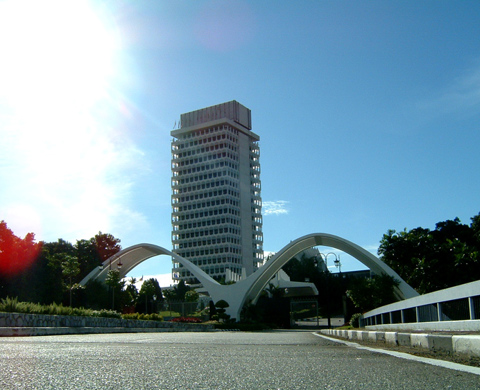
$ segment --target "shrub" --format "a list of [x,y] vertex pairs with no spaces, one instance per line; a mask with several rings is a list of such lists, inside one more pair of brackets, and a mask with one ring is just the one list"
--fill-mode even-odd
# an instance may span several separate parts
[[25,302],[18,302],[18,298],[12,298],[8,297],[0,301],[0,312],[13,312],[29,314],[57,315],[72,316],[89,316],[98,317],[117,318],[121,318],[121,316],[118,312],[111,310],[102,310],[98,311],[84,308],[76,308],[66,307],[60,304],[53,303],[48,305],[41,305],[37,303]]
[[[215,305],[217,313],[218,318],[223,321],[226,322],[230,319],[230,315],[226,314],[226,308],[230,307],[229,306],[229,304],[224,300],[219,300]],[[213,315],[212,318],[213,320]]]
[[97,311],[93,311],[93,316],[97,317],[116,318],[122,318],[121,314],[113,310],[109,310],[104,309]]
[[163,321],[163,317],[160,315],[156,313],[149,314],[131,313],[127,313],[129,314],[124,314],[121,316],[123,319],[132,320],[139,320],[158,321]]
[[7,298],[2,299],[0,303],[0,310],[4,312],[17,312],[18,300],[15,296],[15,298],[5,297]]
[[355,328],[359,328],[360,326],[360,319],[362,315],[361,313],[357,313],[353,314],[350,320],[350,325]]
[[122,314],[122,318],[128,320],[139,320],[139,318],[140,314],[137,312],[133,313]]
[[150,316],[149,320],[154,321],[163,321],[163,317],[160,315],[156,313],[153,313],[148,316]]

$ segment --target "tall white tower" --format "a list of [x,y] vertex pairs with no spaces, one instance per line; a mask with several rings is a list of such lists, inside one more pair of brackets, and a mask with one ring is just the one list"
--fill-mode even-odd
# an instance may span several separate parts
[[[217,280],[235,281],[254,272],[263,261],[262,207],[259,158],[260,152],[258,144],[259,136],[251,131],[251,111],[236,101],[224,103],[180,115],[180,128],[172,131],[172,237],[173,251],[191,261]],[[192,283],[196,282],[194,276],[180,264],[174,262],[172,272],[173,279]]]

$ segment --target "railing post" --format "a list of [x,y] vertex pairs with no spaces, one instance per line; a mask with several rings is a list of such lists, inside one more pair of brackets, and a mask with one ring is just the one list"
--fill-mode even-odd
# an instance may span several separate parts
[[400,310],[401,314],[401,323],[405,323],[404,313],[404,309],[402,309]]
[[420,322],[420,317],[419,308],[417,305],[415,308],[416,317],[416,321],[417,323]]
[[473,301],[472,297],[468,297],[469,309],[470,320],[474,320],[476,317],[475,309],[474,305],[474,301]]
[[442,307],[441,302],[438,302],[437,304],[438,320],[439,322],[442,321],[442,316],[443,318],[442,311]]
[[393,316],[391,310],[389,313],[390,324],[393,324]]

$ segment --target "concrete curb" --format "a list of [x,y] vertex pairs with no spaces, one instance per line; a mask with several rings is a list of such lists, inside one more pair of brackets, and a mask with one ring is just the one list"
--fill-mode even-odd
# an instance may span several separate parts
[[401,332],[348,330],[348,331],[332,329],[320,330],[320,333],[330,336],[346,339],[352,341],[368,341],[391,346],[403,346],[415,349],[434,351],[468,356],[473,357],[480,357],[480,335],[442,335],[423,333],[411,333]]

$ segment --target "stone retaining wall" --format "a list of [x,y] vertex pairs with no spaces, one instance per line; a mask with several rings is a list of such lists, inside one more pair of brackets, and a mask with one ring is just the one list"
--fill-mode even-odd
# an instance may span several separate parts
[[62,327],[73,328],[133,328],[137,329],[148,328],[158,328],[167,329],[174,328],[180,330],[187,330],[192,331],[197,330],[209,330],[213,329],[213,325],[196,324],[160,321],[132,320],[113,318],[94,317],[72,316],[46,315],[16,313],[0,313],[0,328],[20,328],[24,327],[35,328],[58,328]]

